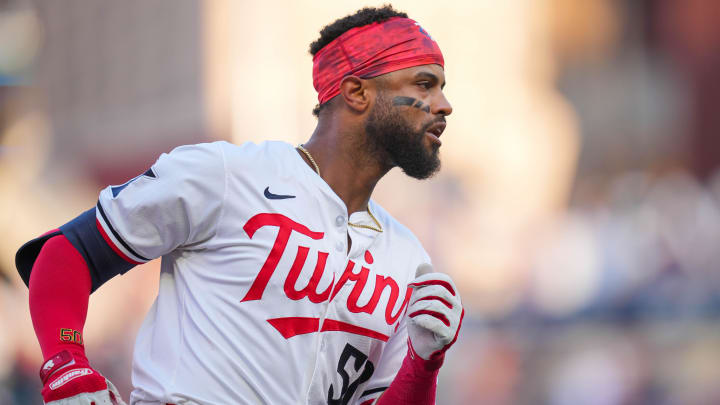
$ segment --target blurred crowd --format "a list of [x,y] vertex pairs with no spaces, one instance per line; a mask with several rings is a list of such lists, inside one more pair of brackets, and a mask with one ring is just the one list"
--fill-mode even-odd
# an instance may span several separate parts
[[[440,375],[438,404],[699,405],[720,403],[720,234],[720,50],[720,3],[714,0],[516,0],[451,2],[441,9],[431,2],[393,2],[430,30],[446,53],[449,97],[456,107],[443,140],[444,171],[433,181],[415,184],[393,172],[375,197],[418,234],[436,263],[458,281],[467,311],[461,334]],[[302,128],[283,139],[302,142],[312,129],[313,90],[309,80],[310,58],[304,49],[322,25],[357,8],[355,2],[334,2],[311,18],[299,19],[292,14],[314,9],[316,3],[292,3],[287,15],[255,2],[137,1],[100,6],[88,0],[46,2],[0,0],[0,234],[0,324],[0,405],[40,404],[39,349],[34,338],[27,308],[27,291],[13,269],[12,256],[22,242],[63,222],[92,205],[100,188],[117,184],[145,170],[157,154],[179,144],[217,139],[242,140],[277,139],[286,126]],[[131,386],[129,371],[135,331],[156,293],[158,265],[152,262],[112,282],[93,296],[86,334],[88,358],[128,396]],[[258,28],[271,16],[303,34],[286,40],[300,51],[273,52],[245,41],[223,43],[219,38]],[[267,71],[283,70],[295,52],[304,72],[247,81],[241,74],[260,74],[264,64],[237,55],[278,58]],[[304,82],[288,100],[262,99],[245,105],[245,94],[272,93],[272,81]],[[284,34],[275,26],[256,37],[258,43],[277,45]],[[267,108],[287,119],[279,120],[260,115]],[[226,73],[228,58],[238,67]]]

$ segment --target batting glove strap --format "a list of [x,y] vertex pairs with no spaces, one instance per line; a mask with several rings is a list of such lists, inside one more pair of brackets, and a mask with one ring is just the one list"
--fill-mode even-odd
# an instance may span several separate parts
[[455,343],[461,326],[464,313],[459,295],[453,281],[448,275],[441,273],[429,273],[417,277],[410,285],[414,290],[408,310],[408,332],[410,343],[411,353],[427,361],[439,359]]
[[69,351],[65,350],[53,356],[43,364],[40,373],[44,386],[42,390],[42,394],[45,404],[60,405],[92,404],[99,405],[123,405],[124,403],[114,386],[99,373],[90,367],[86,358],[76,358]]
[[74,357],[66,350],[64,350],[59,353],[55,355],[45,362],[42,366],[40,370],[39,375],[44,385],[50,376],[60,369],[71,365],[75,364]]

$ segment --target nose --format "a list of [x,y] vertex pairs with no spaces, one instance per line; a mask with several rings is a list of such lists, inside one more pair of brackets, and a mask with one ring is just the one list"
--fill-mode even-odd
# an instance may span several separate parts
[[432,113],[435,114],[440,114],[446,116],[451,114],[453,110],[451,105],[445,96],[444,93],[440,92],[439,97],[436,103],[434,103],[434,107]]

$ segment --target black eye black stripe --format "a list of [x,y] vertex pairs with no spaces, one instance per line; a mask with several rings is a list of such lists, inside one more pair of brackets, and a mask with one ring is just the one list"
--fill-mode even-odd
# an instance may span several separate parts
[[426,105],[420,100],[411,97],[403,96],[396,96],[393,100],[393,105],[398,106],[410,106],[421,110],[427,113],[431,112],[430,111],[430,106]]
[[415,98],[403,96],[398,96],[393,99],[393,105],[400,106],[411,106],[417,101]]

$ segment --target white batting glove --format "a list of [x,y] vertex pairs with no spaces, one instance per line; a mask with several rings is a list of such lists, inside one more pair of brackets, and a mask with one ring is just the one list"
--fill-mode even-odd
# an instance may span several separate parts
[[445,351],[456,341],[464,313],[458,291],[451,278],[443,273],[433,272],[432,267],[426,263],[418,267],[415,280],[409,285],[414,289],[408,309],[408,330],[411,352],[426,360],[433,360],[442,357]]

